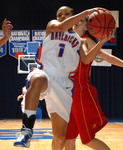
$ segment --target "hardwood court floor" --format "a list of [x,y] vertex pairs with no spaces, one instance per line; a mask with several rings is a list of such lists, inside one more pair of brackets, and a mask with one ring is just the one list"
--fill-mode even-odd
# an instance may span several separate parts
[[[51,150],[52,132],[50,119],[46,120],[37,120],[35,125],[34,132],[33,141],[32,139],[30,148],[25,148],[15,147],[14,148],[13,143],[16,138],[15,134],[18,132],[21,127],[21,120],[1,120],[0,123],[0,150]],[[107,144],[108,144],[111,149],[112,150],[123,150],[123,122],[114,122],[112,123],[108,123],[101,131],[97,133],[96,138],[98,138],[102,140]],[[78,136],[78,138],[76,144],[76,150],[92,150],[82,145],[80,140]]]

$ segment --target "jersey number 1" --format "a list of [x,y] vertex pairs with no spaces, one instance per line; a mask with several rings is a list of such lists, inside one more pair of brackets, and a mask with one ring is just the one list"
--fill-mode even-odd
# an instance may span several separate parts
[[64,52],[65,46],[65,44],[61,43],[59,45],[60,49],[59,50],[58,57],[62,57]]

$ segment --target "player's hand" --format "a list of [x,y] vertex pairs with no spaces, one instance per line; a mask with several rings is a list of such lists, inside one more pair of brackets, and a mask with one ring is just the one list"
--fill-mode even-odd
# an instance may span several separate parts
[[105,42],[110,40],[114,35],[115,31],[115,30],[114,28],[112,32],[111,30],[110,33],[105,35],[105,38],[99,40],[104,43],[105,43]]
[[22,90],[22,94],[17,97],[17,101],[20,101],[20,99],[23,99],[25,94],[26,94],[27,91],[25,86],[24,88],[23,86]]
[[19,100],[22,99],[24,95],[22,94],[17,97],[17,101],[21,101]]
[[11,36],[11,31],[13,28],[13,24],[12,26],[11,22],[6,19],[5,18],[2,25],[2,29],[4,33],[4,36],[8,38]]

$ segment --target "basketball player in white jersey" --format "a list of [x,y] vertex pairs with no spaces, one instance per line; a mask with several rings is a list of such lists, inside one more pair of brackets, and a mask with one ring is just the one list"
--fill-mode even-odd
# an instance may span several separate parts
[[7,19],[4,19],[2,26],[3,34],[4,32],[4,37],[0,39],[0,47],[6,43],[9,39],[11,35],[11,30],[13,27],[10,21],[7,21]]
[[[82,44],[79,36],[75,33],[72,30],[73,25],[76,24],[82,19],[97,9],[93,9],[87,10],[83,12],[73,16],[73,9],[65,6],[58,9],[57,14],[57,20],[53,20],[48,23],[46,30],[46,38],[44,39],[42,47],[40,45],[36,61],[41,65],[41,70],[36,69],[31,72],[27,77],[28,83],[29,83],[29,87],[25,96],[25,109],[22,118],[23,125],[20,133],[18,139],[14,142],[14,146],[29,147],[33,132],[33,127],[35,122],[36,114],[36,108],[37,110],[39,100],[45,99],[46,101],[47,110],[51,119],[52,125],[53,136],[52,145],[52,150],[63,150],[65,142],[65,135],[69,118],[71,108],[72,100],[72,90],[74,87],[74,82],[72,82],[72,75],[76,72],[79,61],[79,56],[78,51],[82,49],[81,44]],[[87,56],[84,57],[85,61],[89,63],[96,55],[99,50],[104,44],[104,40],[100,41],[88,54],[82,54]]]

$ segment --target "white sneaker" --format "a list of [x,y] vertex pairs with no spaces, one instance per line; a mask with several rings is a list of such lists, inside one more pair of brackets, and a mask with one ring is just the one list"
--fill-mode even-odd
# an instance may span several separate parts
[[20,132],[17,134],[17,138],[14,143],[14,146],[21,147],[28,147],[26,148],[30,147],[30,142],[32,138],[33,134],[33,130],[26,128],[22,128]]

